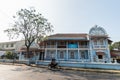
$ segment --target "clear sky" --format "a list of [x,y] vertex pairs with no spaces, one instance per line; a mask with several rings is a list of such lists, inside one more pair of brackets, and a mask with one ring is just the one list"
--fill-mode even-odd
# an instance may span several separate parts
[[116,41],[120,41],[120,0],[0,0],[0,42],[9,41],[7,35],[2,31],[8,28],[12,24],[13,20],[12,16],[14,16],[19,9],[24,8],[35,7],[35,9],[41,13],[42,13],[43,16],[48,19],[48,20],[54,27],[54,33],[88,33],[91,27],[95,26],[93,25],[98,25],[104,28],[107,32],[111,40]]

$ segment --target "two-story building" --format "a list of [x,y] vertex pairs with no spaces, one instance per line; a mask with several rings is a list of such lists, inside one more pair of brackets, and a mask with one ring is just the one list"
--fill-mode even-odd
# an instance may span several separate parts
[[5,42],[1,42],[0,45],[0,56],[5,54],[7,52],[18,53],[18,52],[20,48],[20,47],[24,45],[24,40],[19,40],[21,41],[15,41]]
[[111,41],[109,39],[108,35],[104,29],[103,28],[96,25],[90,29],[89,34],[82,34],[84,33],[76,34],[70,34],[72,33],[66,34],[56,34],[48,36],[48,39],[43,42],[40,43],[40,47],[41,51],[39,56],[39,60],[43,59],[46,60],[51,60],[53,58],[57,59],[55,60],[64,61],[69,61],[86,62],[104,62],[108,63],[111,62],[111,58],[109,48],[108,46]]

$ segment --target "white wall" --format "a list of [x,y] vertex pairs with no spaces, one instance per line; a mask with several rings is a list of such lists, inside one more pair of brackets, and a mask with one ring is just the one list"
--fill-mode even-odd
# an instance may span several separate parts
[[4,55],[6,52],[7,51],[0,51],[0,56]]

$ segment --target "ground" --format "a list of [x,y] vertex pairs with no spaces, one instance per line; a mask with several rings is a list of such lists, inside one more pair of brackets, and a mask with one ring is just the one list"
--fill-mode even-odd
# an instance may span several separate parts
[[120,80],[120,74],[110,73],[101,73],[91,72],[83,71],[67,70],[53,71],[46,69],[48,68],[42,68],[32,67],[24,65],[18,66],[19,65],[15,66],[17,65],[4,65],[0,64],[0,80]]

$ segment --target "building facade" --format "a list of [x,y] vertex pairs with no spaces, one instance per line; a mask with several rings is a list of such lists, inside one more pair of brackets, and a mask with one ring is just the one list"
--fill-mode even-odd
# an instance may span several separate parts
[[59,61],[69,61],[86,62],[100,62],[109,63],[111,62],[111,58],[109,48],[109,46],[108,46],[111,41],[109,39],[108,35],[104,29],[103,28],[96,25],[90,29],[89,34],[56,34],[48,36],[48,39],[43,42],[39,43],[41,51],[39,55],[39,60],[52,60],[50,59],[54,58]]
[[[56,34],[48,36],[49,37],[45,40],[39,43],[39,47],[36,43],[34,43],[31,45],[29,54],[31,59],[34,60],[45,60],[49,61],[53,58],[54,58],[58,61],[62,61],[79,62],[95,62],[106,63],[110,63],[111,61],[111,57],[109,49],[109,44],[112,42],[109,39],[108,35],[104,29],[102,27],[95,25],[95,26],[91,28],[88,34],[86,33],[74,34],[68,33],[70,34]],[[29,59],[27,57],[26,48],[24,44],[24,40],[22,41],[8,42],[4,43],[0,43],[0,49],[3,50],[7,50],[7,49],[15,51],[19,53],[19,60],[25,60]]]
[[0,45],[0,56],[7,54],[6,53],[6,52],[10,52],[15,53],[17,54],[20,48],[20,47],[24,45],[24,40],[19,40],[21,41],[17,41],[5,42],[1,42]]

